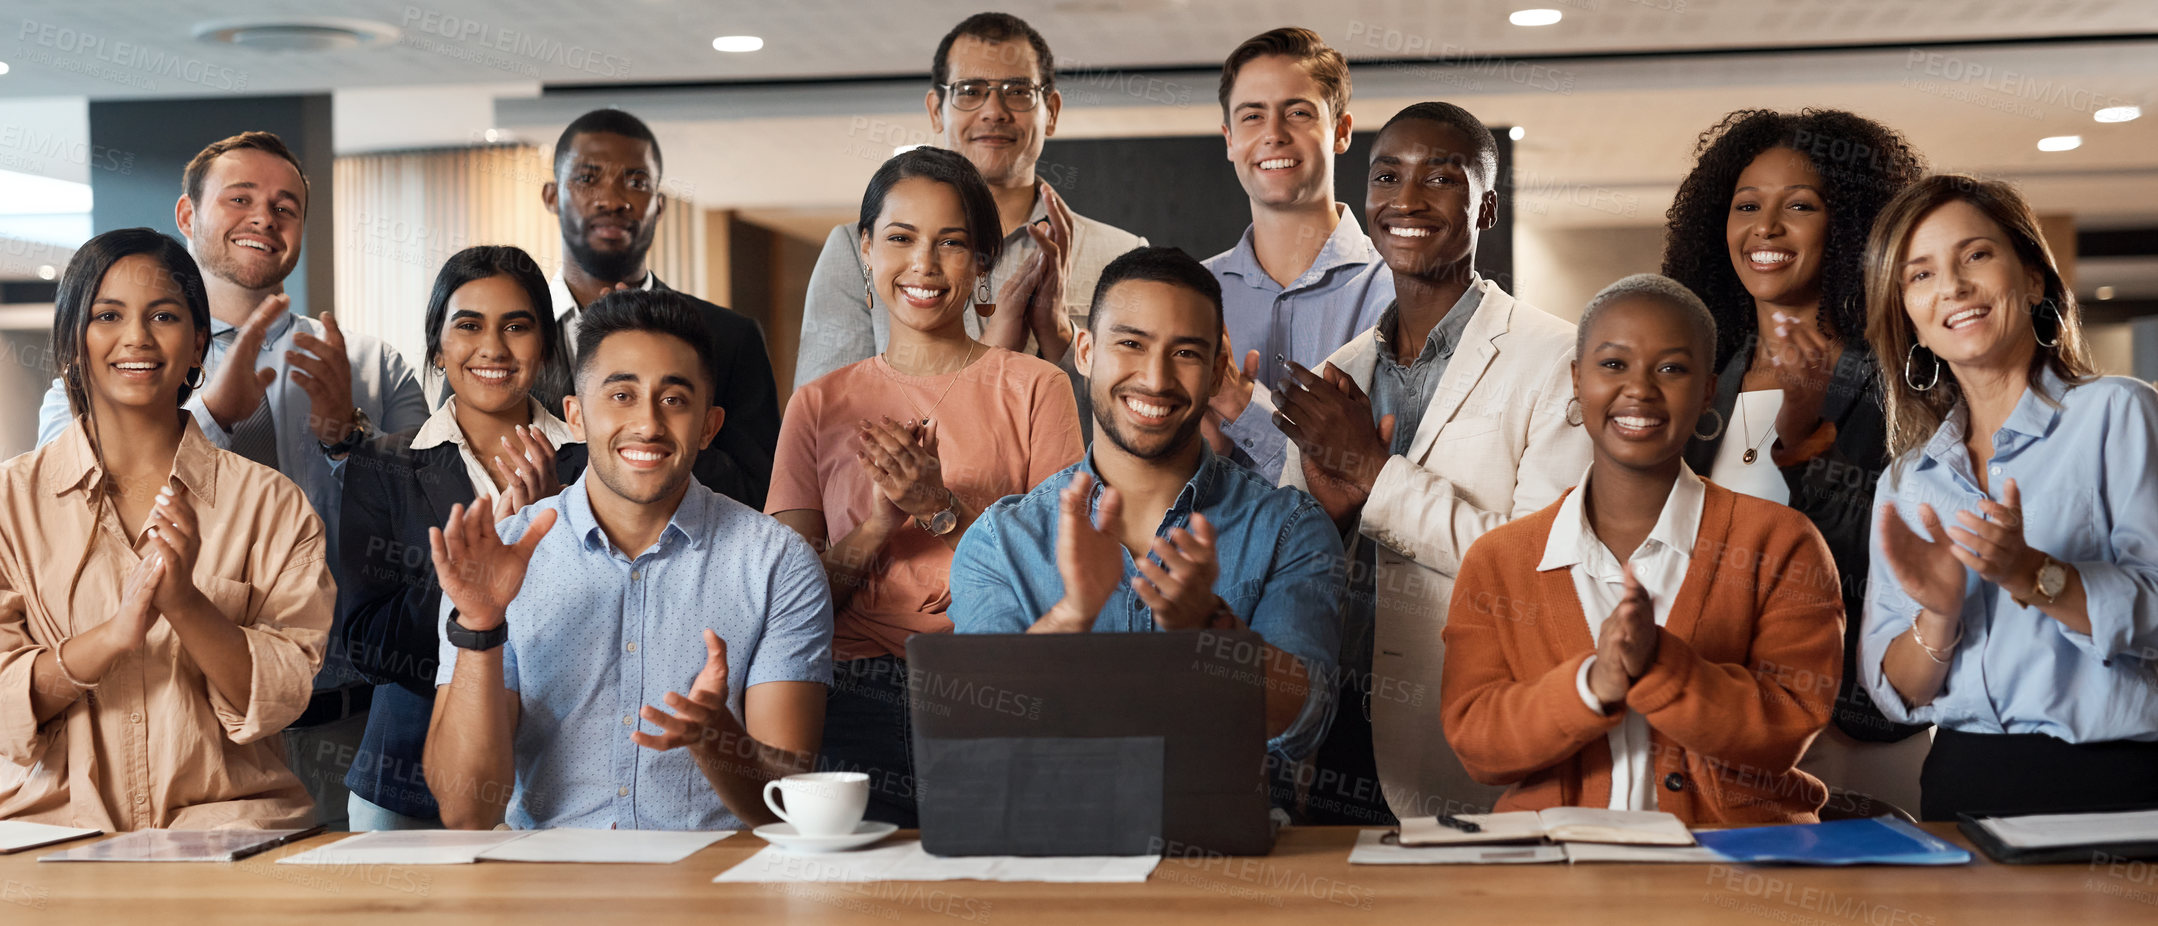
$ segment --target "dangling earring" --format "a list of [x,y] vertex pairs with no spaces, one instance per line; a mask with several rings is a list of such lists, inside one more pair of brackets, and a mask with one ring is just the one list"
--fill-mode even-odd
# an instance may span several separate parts
[[1725,419],[1721,412],[1712,408],[1704,411],[1704,416],[1714,416],[1716,423],[1714,428],[1707,434],[1700,433],[1697,419],[1697,426],[1693,435],[1697,440],[1706,441],[1716,440],[1722,433],[1725,426]]
[[200,365],[195,365],[190,368],[184,383],[192,390],[200,390],[207,382],[206,369]]
[[865,310],[873,311],[874,305],[873,282],[869,276],[865,274],[864,288],[865,296]]
[[[2048,348],[2053,348],[2059,345],[2064,322],[2057,303],[2052,297],[2047,297],[2033,309],[2032,318],[2034,337],[2039,345]],[[2039,314],[2041,310],[2049,311],[2053,319],[2053,339],[2049,341],[2039,336]]]
[[974,301],[978,305],[990,303],[993,299],[988,276],[984,274],[977,278]]
[[1570,398],[1563,417],[1570,426],[1582,426],[1585,420],[1583,412],[1577,396]]
[[[1906,385],[1915,391],[1924,392],[1929,391],[1937,385],[1940,371],[1940,363],[1937,356],[1919,344],[1913,343],[1906,360],[1905,373]],[[1932,361],[1932,376],[1923,386],[1917,383],[1913,369],[1917,352],[1924,349]]]

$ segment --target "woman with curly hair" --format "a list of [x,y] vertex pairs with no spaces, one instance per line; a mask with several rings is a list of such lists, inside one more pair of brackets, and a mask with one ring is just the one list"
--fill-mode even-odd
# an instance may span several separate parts
[[1887,202],[1925,173],[1920,155],[1895,131],[1847,111],[1806,109],[1792,114],[1760,109],[1735,111],[1701,135],[1695,163],[1668,210],[1663,272],[1700,295],[1717,322],[1717,395],[1686,453],[1687,464],[1720,485],[1805,512],[1828,542],[1841,578],[1846,619],[1843,670],[1833,725],[1812,745],[1800,767],[1832,786],[1826,815],[1871,813],[1866,796],[1915,807],[1919,770],[1930,742],[1917,727],[1888,722],[1871,702],[1853,669],[1867,579],[1871,496],[1887,458],[1876,362],[1866,346],[1864,251],[1870,227]]

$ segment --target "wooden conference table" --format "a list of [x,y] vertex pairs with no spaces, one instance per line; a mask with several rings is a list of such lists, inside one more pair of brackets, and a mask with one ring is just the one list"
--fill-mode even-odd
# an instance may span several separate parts
[[[1035,884],[975,882],[828,884],[714,884],[711,878],[766,846],[762,839],[740,832],[675,865],[568,865],[483,862],[475,865],[330,867],[273,865],[274,859],[335,840],[331,833],[232,864],[38,863],[52,847],[0,857],[0,923],[25,926],[52,923],[194,924],[400,922],[543,924],[741,922],[745,923],[1206,924],[1329,926],[1337,922],[1703,924],[1906,926],[2158,923],[2158,864],[2002,866],[1978,856],[1967,866],[1936,868],[1780,868],[1728,865],[1349,866],[1354,827],[1285,829],[1272,855],[1252,858],[1165,859],[1145,884]],[[1967,847],[1951,825],[1926,828]]]

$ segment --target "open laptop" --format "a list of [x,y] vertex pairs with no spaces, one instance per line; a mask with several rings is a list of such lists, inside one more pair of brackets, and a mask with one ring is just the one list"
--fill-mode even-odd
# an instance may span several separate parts
[[917,634],[908,643],[915,777],[922,843],[930,854],[1046,856],[1218,853],[1249,856],[1270,852],[1273,838],[1265,773],[1263,641],[1255,632],[1185,632],[975,635]]

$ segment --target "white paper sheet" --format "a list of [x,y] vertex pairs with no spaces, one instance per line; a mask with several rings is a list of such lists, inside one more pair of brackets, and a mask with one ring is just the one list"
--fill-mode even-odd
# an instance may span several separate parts
[[403,865],[467,864],[475,862],[481,852],[530,835],[530,831],[502,831],[413,830],[366,832],[305,852],[279,859],[277,864],[316,865],[365,865],[380,864]]
[[1046,858],[998,857],[939,858],[926,853],[917,840],[904,840],[862,850],[816,854],[787,852],[775,846],[768,847],[713,879],[721,883],[782,883],[973,880],[1011,882],[1080,883],[1144,883],[1160,860],[1158,856],[1050,857]]
[[1648,846],[1573,842],[1562,845],[1569,862],[1578,863],[1729,863],[1727,858],[1703,846]]
[[2037,848],[2142,841],[2158,841],[2158,810],[2108,813],[2041,814],[2012,817],[1981,818],[1979,822],[1994,833],[2005,844],[2020,848]]
[[1352,864],[1526,864],[1563,862],[1567,860],[1566,847],[1555,845],[1409,846],[1403,846],[1388,838],[1388,830],[1369,829],[1361,831],[1347,861]]
[[103,831],[95,828],[79,828],[20,821],[0,821],[0,855],[90,836],[101,835]]
[[564,829],[535,830],[525,837],[481,851],[477,857],[484,861],[671,864],[683,860],[714,843],[731,835],[736,831],[684,831]]

